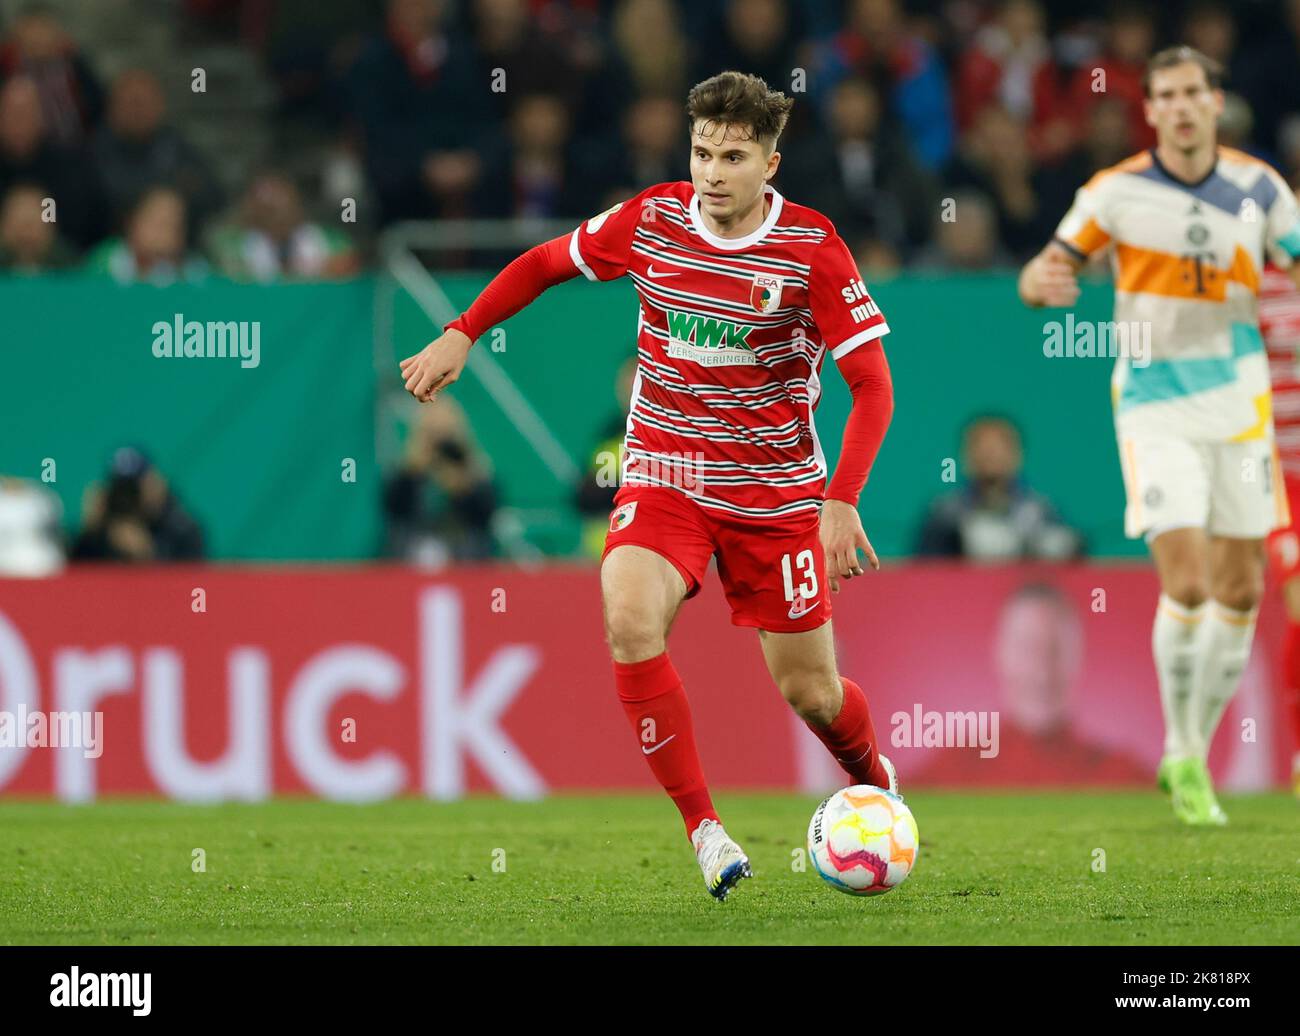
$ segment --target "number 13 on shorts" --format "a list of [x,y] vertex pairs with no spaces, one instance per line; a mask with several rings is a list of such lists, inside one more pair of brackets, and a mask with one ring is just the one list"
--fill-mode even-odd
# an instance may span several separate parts
[[[797,590],[798,596],[806,600],[818,597],[819,589],[814,552],[810,549],[804,549],[794,556],[792,565],[792,556],[789,552],[782,556],[781,563],[785,600],[791,602],[795,600]],[[801,580],[797,587],[794,582],[794,567],[798,568]]]

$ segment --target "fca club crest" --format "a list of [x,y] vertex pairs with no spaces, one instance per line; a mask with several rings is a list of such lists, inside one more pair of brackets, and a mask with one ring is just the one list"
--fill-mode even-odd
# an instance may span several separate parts
[[750,301],[753,308],[762,313],[768,313],[774,311],[779,305],[783,283],[783,279],[779,276],[760,274],[755,274],[751,290]]
[[612,513],[608,532],[617,532],[629,525],[635,517],[637,502],[633,501],[619,507]]

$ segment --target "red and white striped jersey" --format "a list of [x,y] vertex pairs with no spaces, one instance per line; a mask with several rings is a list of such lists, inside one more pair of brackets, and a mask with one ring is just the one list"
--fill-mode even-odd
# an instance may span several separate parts
[[769,184],[765,189],[771,206],[760,228],[742,239],[719,238],[704,226],[693,184],[683,181],[655,185],[583,223],[570,237],[570,255],[578,269],[593,282],[630,276],[640,297],[637,334],[639,362],[628,419],[622,477],[626,485],[666,485],[686,493],[701,506],[740,521],[768,522],[791,516],[805,519],[820,509],[828,471],[812,420],[820,395],[820,369],[828,351],[835,359],[889,332],[884,317],[868,293],[849,250],[825,215],[787,201]]
[[1287,273],[1269,264],[1265,269],[1261,281],[1258,299],[1260,328],[1267,352],[1271,380],[1275,434],[1282,468],[1286,479],[1300,479],[1300,292]]

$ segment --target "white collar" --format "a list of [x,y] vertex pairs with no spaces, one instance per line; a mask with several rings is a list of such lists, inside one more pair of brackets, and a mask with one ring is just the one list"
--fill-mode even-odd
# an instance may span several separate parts
[[710,231],[704,224],[700,212],[700,201],[698,193],[693,193],[690,205],[690,216],[693,226],[704,240],[715,247],[725,250],[741,250],[759,243],[775,226],[783,205],[783,197],[769,182],[764,189],[764,193],[771,196],[771,205],[767,217],[757,229],[743,238],[723,238]]

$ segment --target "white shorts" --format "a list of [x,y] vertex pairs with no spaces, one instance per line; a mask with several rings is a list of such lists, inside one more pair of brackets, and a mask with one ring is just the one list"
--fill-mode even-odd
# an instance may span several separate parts
[[1182,527],[1203,527],[1210,535],[1261,540],[1272,530],[1290,525],[1289,507],[1274,440],[1270,438],[1236,442],[1204,442],[1145,432],[1120,434],[1119,448],[1126,493],[1125,532],[1132,539],[1146,534],[1148,540],[1166,530]]

